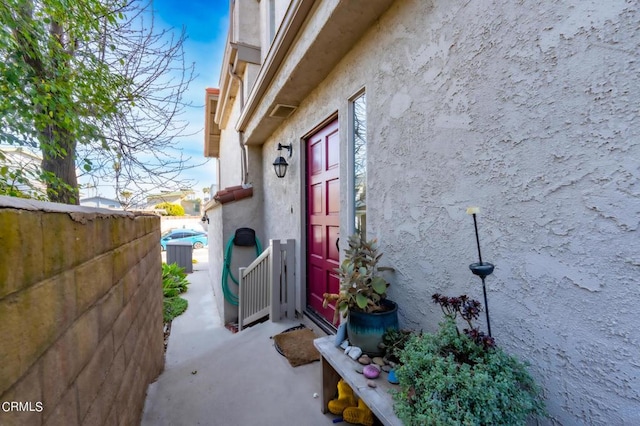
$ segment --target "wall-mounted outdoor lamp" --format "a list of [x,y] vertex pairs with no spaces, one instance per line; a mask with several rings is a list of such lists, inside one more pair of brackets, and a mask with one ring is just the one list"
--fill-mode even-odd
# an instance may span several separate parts
[[[276,174],[278,178],[283,178],[286,174],[288,164],[284,157],[283,158],[280,154],[273,163],[274,168]],[[278,151],[281,151],[283,148],[288,150],[289,154],[289,159],[292,154],[292,144],[287,145],[283,145],[279,143],[278,146]]]

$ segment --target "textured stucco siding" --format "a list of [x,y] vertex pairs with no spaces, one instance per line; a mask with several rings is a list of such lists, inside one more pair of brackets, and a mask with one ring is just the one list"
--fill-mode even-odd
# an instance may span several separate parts
[[[261,57],[263,61],[267,56],[271,42],[269,31],[269,24],[272,12],[274,13],[273,18],[273,22],[275,26],[273,30],[273,36],[279,30],[286,12],[290,6],[291,0],[272,0],[268,1],[260,1],[259,9],[260,17],[260,39],[262,48],[261,51]],[[272,5],[274,10],[270,10]]]
[[[223,189],[228,187],[242,184],[241,159],[241,152],[239,142],[239,134],[234,127],[239,117],[240,103],[237,98],[234,100],[232,109],[228,119],[227,126],[221,129],[220,154],[220,160],[219,164],[220,174],[220,180],[218,189]],[[232,84],[238,84],[235,80]]]
[[[246,227],[254,229],[263,249],[268,246],[268,242],[265,238],[263,231],[263,200],[262,193],[255,188],[261,188],[262,178],[261,147],[247,147],[248,167],[248,182],[254,186],[253,196],[224,204],[213,202],[207,205],[206,213],[209,218],[208,230],[209,244],[209,272],[218,310],[221,314],[223,323],[236,323],[238,316],[238,308],[230,303],[225,299],[222,287],[222,274],[225,262],[226,248],[229,239],[233,237],[237,228]],[[221,146],[230,157],[234,157],[235,163],[230,163],[225,159],[221,166],[221,172],[226,186],[240,185],[240,149],[237,143],[237,137],[230,132],[232,146],[226,144],[230,141],[225,141]],[[256,257],[256,249],[252,247],[243,247],[233,246],[231,254],[230,272],[239,280],[239,268],[248,266]],[[229,288],[235,295],[239,291],[237,286],[230,277],[228,281]]]
[[[482,299],[481,281],[470,273],[467,265],[477,261],[472,219],[464,213],[468,205],[480,206],[479,227],[484,260],[497,265],[487,282],[493,334],[504,349],[530,362],[533,375],[545,389],[551,424],[632,425],[640,419],[639,322],[634,304],[640,299],[640,116],[640,30],[637,4],[620,0],[515,3],[510,1],[397,1],[263,147],[265,233],[268,238],[303,238],[304,156],[299,139],[337,111],[340,120],[342,204],[342,233],[349,231],[347,171],[347,99],[365,86],[367,95],[368,139],[368,221],[370,234],[379,238],[384,255],[382,263],[395,268],[390,296],[399,303],[403,326],[434,331],[442,314],[429,298],[435,292],[453,295],[464,293]],[[277,142],[293,143],[295,151],[285,180],[276,179],[271,166]]]
[[[450,293],[466,292],[481,298],[479,279],[472,277],[466,266],[476,260],[471,219],[463,213],[467,205],[483,206],[480,223],[485,259],[496,263],[496,273],[487,279],[494,334],[503,346],[533,363],[532,369],[546,389],[551,417],[563,424],[630,424],[640,418],[637,356],[639,340],[632,300],[638,300],[640,193],[638,186],[640,175],[638,48],[637,15],[625,2],[553,4],[518,6],[504,3],[437,6],[419,15],[400,12],[385,27],[407,26],[407,34],[398,33],[390,48],[381,51],[379,77],[388,81],[370,97],[372,159],[369,192],[371,196],[371,228],[381,236],[403,292],[394,292],[409,322],[428,326],[439,317],[425,297],[435,290]],[[399,61],[390,53],[403,48],[412,54],[411,60]],[[430,28],[418,41],[409,36],[420,27]],[[402,222],[395,219],[399,213],[407,214]],[[528,10],[539,11],[533,18]]]
[[221,316],[220,320],[224,322],[224,296],[222,292],[221,282],[221,278],[224,265],[224,251],[226,242],[223,235],[222,205],[218,204],[214,204],[206,209],[206,214],[209,219],[208,230],[208,257],[209,275],[211,286],[215,296],[214,299],[216,303],[217,310]]

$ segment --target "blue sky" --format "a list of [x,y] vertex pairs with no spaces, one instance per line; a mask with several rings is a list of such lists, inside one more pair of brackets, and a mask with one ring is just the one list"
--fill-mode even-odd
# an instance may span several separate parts
[[[228,0],[154,0],[157,23],[166,27],[174,27],[178,32],[184,25],[188,37],[185,43],[185,54],[187,63],[195,62],[195,73],[197,77],[190,85],[186,97],[194,106],[186,111],[186,118],[190,123],[188,134],[197,131],[194,135],[180,139],[179,143],[185,154],[191,157],[196,164],[204,161],[204,108],[205,88],[210,87],[218,87],[223,51],[227,35],[229,4]],[[214,183],[215,169],[213,160],[195,169],[185,171],[183,177],[197,181],[193,189],[200,190]]]
[[[210,87],[218,87],[221,64],[227,34],[229,5],[229,0],[152,0],[155,11],[155,26],[165,28],[174,28],[178,35],[184,25],[188,39],[184,42],[185,64],[194,63],[196,77],[190,84],[184,100],[194,106],[186,109],[182,118],[190,123],[184,133],[190,135],[178,139],[176,144],[183,152],[186,157],[191,157],[191,163],[198,164],[205,162],[204,153],[204,110],[205,88]],[[211,160],[205,164],[196,168],[183,171],[181,178],[194,181],[193,187],[198,197],[202,196],[198,192],[214,183],[215,177],[215,162]],[[96,193],[89,193],[84,196],[100,195],[115,199],[115,189],[110,185],[103,184]]]

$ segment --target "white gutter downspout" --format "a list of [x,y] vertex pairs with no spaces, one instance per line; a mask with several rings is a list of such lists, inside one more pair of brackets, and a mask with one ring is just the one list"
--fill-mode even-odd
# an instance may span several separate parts
[[[244,132],[238,130],[239,136],[239,142],[241,150],[241,165],[242,183],[243,187],[247,185],[248,174],[247,159],[247,154],[246,147],[244,143]],[[237,80],[239,84],[240,98],[240,106],[241,114],[244,109],[244,83],[241,77],[235,73],[235,68],[233,64],[229,64],[229,75],[233,78]]]

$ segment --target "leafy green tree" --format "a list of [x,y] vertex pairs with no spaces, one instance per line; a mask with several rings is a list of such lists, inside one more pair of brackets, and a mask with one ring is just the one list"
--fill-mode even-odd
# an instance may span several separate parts
[[185,185],[177,179],[179,171],[187,167],[187,159],[172,152],[172,140],[184,132],[186,123],[179,118],[185,106],[182,96],[192,78],[193,65],[186,67],[183,53],[184,31],[177,37],[169,30],[157,30],[154,25],[152,3],[135,0],[3,0],[0,6],[0,143],[25,144],[39,148],[43,157],[41,179],[47,184],[47,196],[53,201],[74,204],[79,202],[77,169],[96,178],[115,181],[116,193],[130,186],[143,187],[147,184],[166,187]]
[[130,203],[133,196],[133,192],[125,190],[121,191],[120,191],[118,199],[122,204],[125,210],[126,210],[130,207]]
[[163,203],[158,204],[153,208],[158,209],[163,209],[165,210],[167,215],[170,216],[184,216],[185,212],[184,208],[180,205],[167,202],[163,202]]

